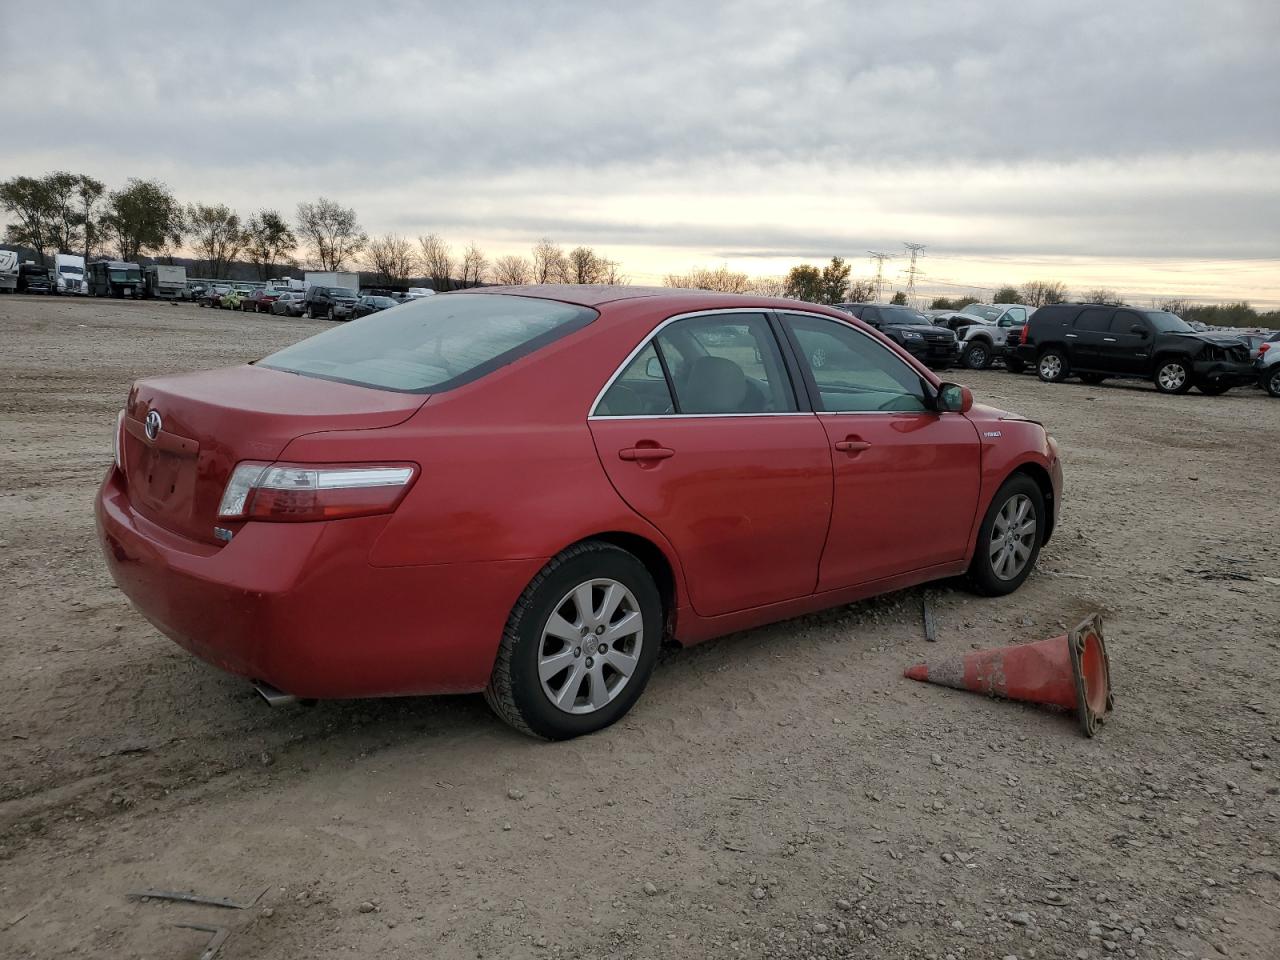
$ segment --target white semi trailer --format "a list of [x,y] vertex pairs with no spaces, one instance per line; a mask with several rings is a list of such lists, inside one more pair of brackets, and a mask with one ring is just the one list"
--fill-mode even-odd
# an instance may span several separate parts
[[14,293],[17,289],[20,263],[17,252],[9,250],[0,250],[0,292]]

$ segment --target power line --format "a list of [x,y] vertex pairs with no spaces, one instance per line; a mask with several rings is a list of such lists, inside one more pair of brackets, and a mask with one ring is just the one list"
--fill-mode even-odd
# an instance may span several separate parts
[[904,242],[904,247],[908,250],[910,255],[906,293],[907,302],[914,305],[915,285],[917,274],[917,256],[925,249],[926,245],[921,243]]
[[894,259],[893,255],[888,253],[875,251],[868,251],[870,255],[870,259],[876,263],[876,273],[874,282],[875,286],[875,298],[878,303],[882,299],[883,279],[883,265],[886,260]]

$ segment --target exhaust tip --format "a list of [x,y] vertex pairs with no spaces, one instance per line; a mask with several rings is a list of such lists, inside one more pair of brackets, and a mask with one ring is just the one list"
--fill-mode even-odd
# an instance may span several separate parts
[[264,682],[255,680],[252,685],[259,695],[272,707],[279,707],[295,703],[299,700],[295,695],[288,694]]

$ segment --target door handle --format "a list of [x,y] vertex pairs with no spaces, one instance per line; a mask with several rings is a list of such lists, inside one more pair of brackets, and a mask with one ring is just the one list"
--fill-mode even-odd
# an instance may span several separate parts
[[836,450],[849,453],[855,455],[870,448],[873,444],[854,437],[850,437],[843,440],[835,442],[834,446]]
[[618,453],[619,459],[626,461],[654,461],[666,459],[672,457],[675,451],[671,449],[657,446],[639,446],[621,449]]
[[1102,342],[1113,342],[1111,343],[1117,342],[1117,338],[1108,337],[1104,337]]
[[1064,335],[1067,338],[1078,338],[1078,335],[1073,333],[1068,333]]

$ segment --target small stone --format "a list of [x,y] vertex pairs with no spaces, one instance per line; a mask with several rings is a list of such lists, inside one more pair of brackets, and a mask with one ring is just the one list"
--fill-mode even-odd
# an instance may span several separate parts
[[824,922],[816,922],[813,926],[813,932],[818,935],[826,934],[829,928]]
[[371,902],[366,900],[359,904],[358,911],[363,914],[373,913],[376,909],[375,905]]
[[507,792],[507,797],[512,800],[518,801],[524,799],[526,795],[524,791],[517,787],[512,787]]
[[765,890],[761,887],[757,887],[753,890],[751,895],[754,900],[760,901],[766,898]]
[[1251,770],[1258,771],[1262,771],[1265,769],[1265,765],[1260,761],[1255,760],[1250,762]]
[[1189,925],[1189,920],[1182,916],[1174,916],[1174,923],[1177,928],[1184,930],[1188,929]]
[[271,907],[266,907],[262,909],[262,910],[260,915],[264,918],[271,918],[274,914],[274,909]]
[[1132,931],[1131,936],[1133,940],[1140,941],[1147,935],[1145,929],[1141,927],[1135,927]]
[[835,900],[835,905],[840,909],[846,911],[852,909],[852,904],[846,899],[840,898]]
[[268,751],[263,751],[260,756],[260,762],[265,766],[271,766],[274,762],[274,757]]
[[504,822],[502,826],[502,831],[511,831],[513,828],[511,822]]
[[541,948],[545,948],[549,942],[545,936],[540,936],[535,939],[534,943],[537,947]]
[[935,753],[931,755],[931,764],[935,766],[943,766],[943,760],[940,754]]
[[656,885],[649,881],[645,881],[642,887],[643,892],[648,896],[653,896],[658,893],[658,889]]
[[941,859],[945,862],[949,864],[953,863],[957,860],[954,854],[950,852],[945,852],[941,855]]
[[1018,925],[1025,926],[1029,926],[1033,923],[1031,915],[1027,912],[1018,912],[1010,915],[1009,920]]

